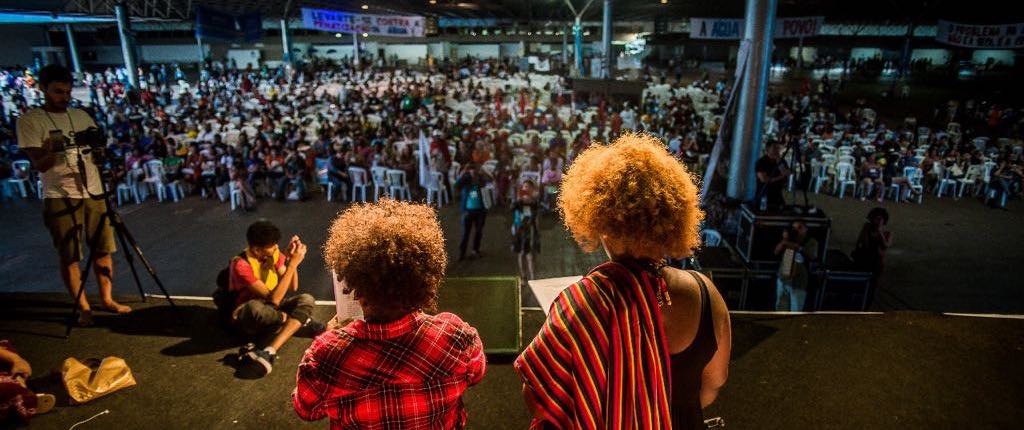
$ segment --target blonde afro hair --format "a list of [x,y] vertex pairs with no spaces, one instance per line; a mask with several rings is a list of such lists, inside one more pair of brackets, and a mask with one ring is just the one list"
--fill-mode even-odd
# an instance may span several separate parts
[[563,179],[558,204],[564,223],[584,250],[591,252],[599,247],[603,237],[620,247],[630,257],[658,259],[668,256],[679,258],[689,256],[699,245],[698,227],[704,216],[698,205],[698,189],[690,172],[668,152],[666,146],[654,137],[644,134],[624,134],[608,146],[592,145],[575,159]]
[[434,309],[437,293],[445,274],[447,259],[442,231],[434,210],[429,206],[383,199],[377,203],[355,205],[341,213],[332,223],[324,248],[325,264],[359,296],[371,304],[388,307]]

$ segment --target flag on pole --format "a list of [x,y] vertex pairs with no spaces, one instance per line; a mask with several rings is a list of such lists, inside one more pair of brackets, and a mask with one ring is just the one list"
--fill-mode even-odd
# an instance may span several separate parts
[[430,147],[426,137],[422,129],[419,129],[419,182],[421,187],[426,187],[430,178],[430,174],[432,171],[429,160],[430,156]]

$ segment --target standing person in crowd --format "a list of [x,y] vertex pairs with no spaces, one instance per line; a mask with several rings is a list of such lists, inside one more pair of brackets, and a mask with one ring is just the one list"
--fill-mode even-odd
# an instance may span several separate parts
[[483,189],[490,180],[486,173],[479,171],[478,167],[471,162],[464,167],[464,171],[454,186],[459,190],[461,201],[460,205],[462,217],[462,233],[459,248],[459,261],[464,261],[468,243],[471,233],[473,233],[473,248],[469,258],[480,258],[480,247],[487,211],[484,202]]
[[54,407],[56,399],[53,394],[36,393],[27,388],[26,381],[32,374],[32,369],[29,363],[18,354],[8,341],[0,339],[0,424],[12,424],[16,421],[26,422],[34,416],[49,412]]
[[758,185],[758,191],[755,196],[755,203],[759,204],[760,200],[765,199],[769,209],[776,209],[785,205],[783,194],[785,183],[791,173],[786,163],[781,157],[782,143],[778,141],[770,141],[766,149],[766,154],[756,162],[755,167]]
[[112,254],[116,251],[113,227],[102,214],[107,211],[105,200],[99,198],[104,192],[98,168],[79,146],[87,143],[76,141],[76,134],[97,125],[85,111],[69,107],[73,78],[67,68],[50,64],[39,71],[39,85],[45,100],[42,107],[29,110],[18,120],[17,131],[19,145],[31,159],[33,167],[41,173],[43,192],[43,219],[59,256],[61,277],[71,296],[80,298],[77,305],[80,311],[79,324],[89,326],[92,322],[92,311],[85,293],[79,294],[81,283],[80,262],[83,258],[82,235],[91,250],[96,253],[93,265],[104,309],[120,314],[128,314],[132,309],[115,301],[112,294],[113,264]]
[[870,210],[867,216],[868,221],[863,226],[858,236],[852,256],[855,263],[863,269],[872,272],[869,289],[867,293],[867,307],[870,307],[874,297],[881,285],[880,281],[884,268],[884,258],[887,251],[892,245],[893,237],[892,232],[885,229],[889,219],[888,211],[880,206]]
[[[803,221],[794,221],[789,229],[783,231],[782,241],[777,244],[774,251],[775,255],[782,258],[776,284],[775,310],[797,312],[803,311],[807,292],[808,274],[810,270],[810,265],[817,259],[819,243],[812,237],[808,236],[808,227]],[[789,301],[784,301],[785,297]]]
[[244,367],[260,378],[271,372],[278,351],[300,328],[305,327],[315,335],[324,331],[324,325],[312,317],[316,300],[309,294],[304,293],[285,298],[288,291],[298,291],[298,268],[305,258],[307,249],[298,236],[291,237],[286,254],[280,251],[281,232],[275,225],[267,221],[259,221],[249,226],[246,235],[248,247],[230,262],[228,290],[234,298],[230,319],[231,325],[244,335],[258,341],[272,335],[271,342],[259,350],[254,342],[243,346],[239,355]]
[[537,219],[540,214],[540,205],[538,201],[536,187],[532,181],[526,179],[517,192],[516,200],[512,206],[513,218],[512,234],[513,238],[513,252],[519,255],[517,259],[520,277],[524,284],[528,281],[535,279],[534,264],[534,254],[540,252],[540,240]]
[[534,416],[533,428],[645,430],[703,428],[702,409],[714,401],[727,376],[731,341],[729,317],[724,301],[709,279],[695,272],[678,270],[664,264],[664,258],[687,258],[699,244],[698,226],[702,218],[697,189],[685,167],[670,155],[664,144],[649,136],[627,134],[608,146],[595,146],[580,155],[566,174],[558,204],[566,225],[584,250],[603,249],[610,259],[562,292],[552,304],[548,320],[514,365],[524,382],[524,397]]
[[468,415],[462,400],[464,391],[482,380],[486,369],[486,361],[481,340],[476,330],[457,316],[446,312],[431,314],[424,312],[433,310],[447,264],[442,230],[433,209],[427,206],[384,199],[378,203],[357,205],[343,212],[331,225],[324,251],[326,264],[363,309],[363,318],[344,325],[332,321],[332,329],[315,339],[299,364],[293,400],[294,409],[302,419],[311,421],[329,417],[332,428],[361,429],[463,429]]

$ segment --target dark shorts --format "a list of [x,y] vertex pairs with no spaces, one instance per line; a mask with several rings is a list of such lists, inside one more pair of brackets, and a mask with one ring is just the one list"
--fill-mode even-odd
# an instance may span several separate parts
[[84,233],[88,246],[93,247],[100,253],[109,254],[116,251],[116,246],[113,229],[108,218],[101,217],[106,211],[106,204],[104,200],[90,199],[54,198],[45,198],[43,202],[43,221],[50,233],[53,245],[57,249],[62,265],[83,260],[82,237]]
[[315,306],[315,300],[310,294],[299,294],[284,299],[277,308],[261,299],[253,299],[242,304],[235,310],[232,322],[235,327],[244,334],[250,336],[260,336],[276,332],[284,322],[283,314],[304,323],[311,317]]

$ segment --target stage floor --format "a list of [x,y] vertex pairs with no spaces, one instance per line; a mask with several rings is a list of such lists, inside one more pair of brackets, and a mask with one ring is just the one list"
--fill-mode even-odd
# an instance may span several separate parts
[[[1024,371],[1024,320],[957,317],[919,312],[897,312],[880,315],[796,315],[734,314],[734,352],[729,382],[707,416],[724,416],[729,428],[770,430],[800,428],[829,429],[901,428],[916,429],[960,428],[993,429],[1019,428],[1024,422]],[[59,394],[56,411],[34,418],[32,428],[65,428],[109,408],[110,412],[79,428],[326,428],[326,422],[303,423],[291,409],[290,395],[294,387],[295,367],[311,339],[295,338],[281,350],[275,371],[262,380],[238,379],[228,364],[238,345],[217,327],[210,301],[180,300],[184,323],[177,326],[167,304],[160,298],[137,304],[137,298],[125,297],[137,310],[128,317],[98,314],[95,327],[74,330],[70,340],[63,340],[66,297],[50,294],[0,294],[0,338],[10,339],[23,355],[29,358],[35,372],[30,385]],[[465,396],[471,429],[525,429],[530,421],[520,395],[520,382],[511,365],[511,356],[489,356],[488,373],[481,384],[470,389]],[[45,375],[68,357],[86,357],[122,356],[133,370],[138,385],[85,405],[69,406],[57,382]],[[526,342],[537,332],[545,316],[538,310],[523,311],[523,335]],[[318,306],[317,315],[323,319],[333,313],[331,306]]]
[[[1017,199],[1010,202],[1008,211],[990,209],[971,199],[960,200],[927,198],[923,205],[884,203],[892,215],[889,227],[894,233],[894,245],[887,258],[882,287],[871,310],[913,310],[988,313],[1024,314],[1024,289],[1019,288],[1024,271],[1024,204]],[[333,300],[331,279],[323,264],[321,247],[330,221],[346,204],[325,201],[320,194],[303,203],[263,201],[255,213],[231,212],[227,204],[191,197],[179,203],[159,203],[153,200],[125,207],[120,211],[172,295],[210,296],[217,273],[245,246],[244,233],[250,223],[264,217],[278,224],[286,237],[298,233],[311,250],[300,270],[300,289],[320,299]],[[57,273],[57,259],[42,221],[39,200],[18,200],[0,203],[0,292],[65,292]],[[515,256],[510,250],[510,213],[504,208],[492,211],[487,219],[482,244],[483,258],[455,263],[460,236],[460,215],[451,204],[440,211],[450,263],[448,276],[518,276]],[[541,217],[541,252],[536,259],[536,274],[539,279],[582,275],[605,258],[603,252],[585,253],[578,248],[554,212]],[[849,254],[868,210],[877,203],[811,194],[811,203],[821,207],[834,222],[829,248],[838,248]],[[137,294],[124,260],[119,254],[115,260],[115,291],[119,294]],[[145,279],[146,292],[156,293],[155,285]],[[535,305],[530,294],[522,297],[525,306]]]

